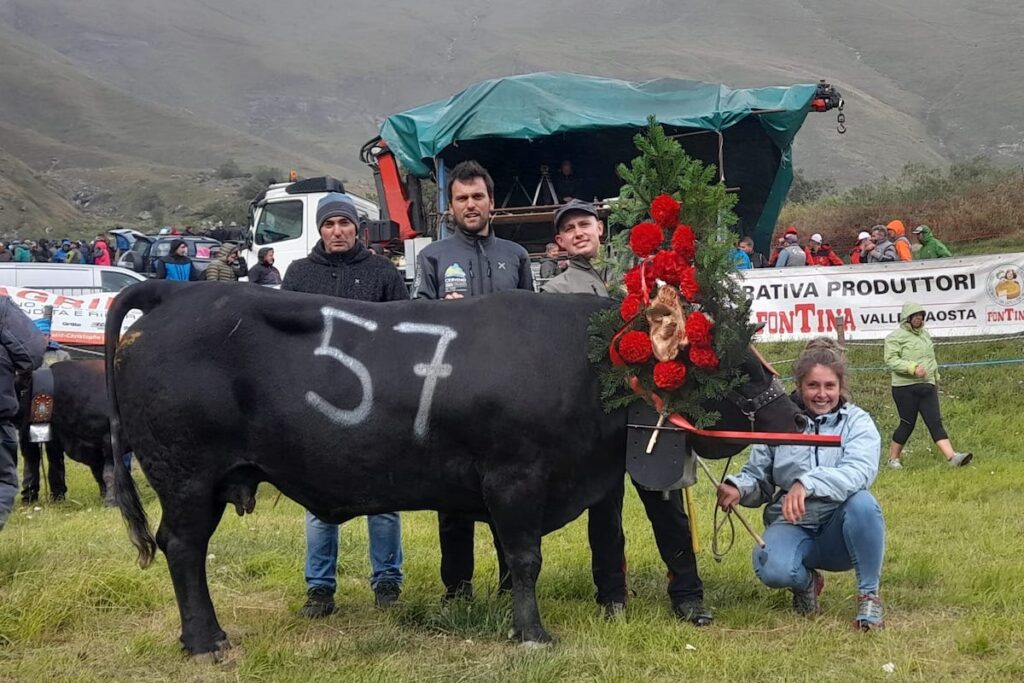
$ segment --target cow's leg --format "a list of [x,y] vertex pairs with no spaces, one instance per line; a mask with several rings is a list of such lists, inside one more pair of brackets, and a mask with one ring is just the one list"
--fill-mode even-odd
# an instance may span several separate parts
[[216,503],[212,494],[208,496],[196,495],[192,498],[162,501],[163,514],[156,536],[157,544],[166,556],[178,605],[182,627],[180,642],[186,651],[194,655],[217,651],[228,646],[227,636],[218,623],[209,592],[206,571],[206,557],[209,541],[223,513],[224,505]]
[[516,493],[521,487],[507,488],[502,491],[491,489],[485,485],[485,497],[499,541],[504,551],[512,584],[513,604],[513,637],[517,637],[525,643],[548,643],[552,639],[543,627],[536,599],[536,584],[542,564],[541,546],[543,511],[540,505],[523,506],[521,500],[544,500],[543,491],[532,490],[529,497],[521,497]]
[[100,496],[105,500],[109,494],[107,481],[104,475],[104,463],[91,462],[89,466],[94,479],[98,484]]
[[21,494],[23,503],[32,503],[38,501],[40,486],[40,467],[42,455],[40,443],[31,443],[26,437],[21,441],[21,452],[23,459],[23,484]]
[[105,507],[116,507],[116,502],[114,494],[114,474],[113,463],[110,459],[105,459],[102,466],[101,475],[102,481],[101,490],[104,500]]
[[53,442],[49,442],[46,446],[46,453],[48,465],[47,475],[50,491],[50,499],[54,501],[60,501],[65,499],[67,490],[65,471],[64,453],[59,443]]

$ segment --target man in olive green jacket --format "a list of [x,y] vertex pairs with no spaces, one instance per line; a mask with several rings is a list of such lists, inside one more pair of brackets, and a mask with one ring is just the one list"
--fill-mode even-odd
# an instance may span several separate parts
[[235,267],[238,261],[239,255],[239,247],[229,242],[225,242],[219,247],[215,258],[211,262],[205,273],[205,279],[208,281],[237,281],[238,277]]
[[608,293],[603,274],[593,267],[592,260],[596,257],[604,230],[603,222],[599,218],[596,208],[591,204],[574,199],[558,209],[554,218],[556,230],[555,241],[560,248],[570,254],[568,265],[562,273],[547,281],[541,288],[542,293],[585,293],[608,297]]
[[899,328],[886,337],[884,344],[884,360],[891,373],[892,394],[901,420],[893,433],[888,464],[891,469],[902,469],[901,459],[903,448],[913,431],[919,414],[923,418],[931,437],[950,465],[955,466],[965,466],[972,460],[973,454],[969,452],[961,453],[955,452],[943,425],[940,411],[937,384],[939,377],[938,366],[931,337],[924,328],[925,310],[920,304],[906,303],[901,311]]

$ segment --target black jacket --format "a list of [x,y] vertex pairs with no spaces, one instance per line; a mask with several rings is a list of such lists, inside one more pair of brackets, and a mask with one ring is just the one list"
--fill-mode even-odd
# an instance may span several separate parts
[[517,243],[495,237],[492,233],[485,237],[469,235],[457,229],[449,237],[432,243],[423,248],[417,257],[414,298],[443,299],[446,294],[456,292],[466,296],[475,296],[513,289],[534,290],[528,252]]
[[325,251],[321,239],[314,247],[309,256],[290,263],[280,288],[287,290],[325,295],[371,302],[378,302],[409,299],[409,294],[402,276],[389,260],[373,253],[357,242],[352,250],[339,254],[329,254]]
[[36,369],[41,365],[47,344],[46,339],[28,316],[7,296],[0,298],[0,420],[9,420],[17,414],[19,406],[14,380],[16,371],[30,371]]
[[267,286],[276,285],[280,285],[282,281],[280,273],[278,269],[271,265],[269,266],[261,262],[253,266],[248,272],[249,283]]

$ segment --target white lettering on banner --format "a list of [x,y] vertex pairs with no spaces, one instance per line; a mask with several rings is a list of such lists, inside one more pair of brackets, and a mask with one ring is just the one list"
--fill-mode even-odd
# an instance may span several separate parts
[[411,334],[427,334],[436,335],[438,339],[433,358],[429,364],[419,363],[414,365],[413,371],[418,377],[423,377],[424,381],[414,425],[414,432],[418,439],[422,439],[426,436],[429,420],[430,410],[438,379],[447,378],[452,374],[452,365],[443,363],[444,355],[450,342],[457,338],[457,333],[452,328],[441,325],[404,322],[397,325],[392,329],[400,333]]
[[926,308],[928,329],[936,337],[1002,335],[1024,332],[1024,253],[881,264],[748,270],[740,272],[743,287],[751,301],[751,320],[765,325],[757,339],[764,341],[806,339],[817,335],[834,333],[839,315],[843,317],[846,331],[856,339],[883,339],[898,325],[901,306],[911,301]]
[[331,346],[335,320],[341,320],[360,327],[370,332],[375,332],[378,326],[376,322],[352,314],[345,311],[325,306],[320,309],[324,322],[323,334],[320,346],[314,350],[314,355],[324,355],[336,360],[353,373],[361,383],[362,395],[359,405],[352,409],[339,409],[314,391],[307,392],[306,399],[309,404],[335,423],[347,426],[357,425],[364,421],[372,409],[373,395],[372,379],[366,366],[358,360],[335,347]]

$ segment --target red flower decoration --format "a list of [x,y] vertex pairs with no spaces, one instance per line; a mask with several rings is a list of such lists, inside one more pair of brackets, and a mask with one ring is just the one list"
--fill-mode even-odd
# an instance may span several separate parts
[[699,294],[699,286],[696,279],[695,270],[693,266],[686,265],[679,268],[679,290],[688,301],[693,302],[696,300]]
[[714,370],[718,368],[719,364],[719,360],[713,349],[708,346],[700,346],[692,343],[689,350],[689,356],[692,363],[699,368],[706,370]]
[[[639,297],[643,296],[641,285],[641,264],[638,264],[624,275],[624,283],[628,294]],[[652,264],[647,263],[643,269],[644,280],[646,280],[646,289],[649,296],[654,287],[656,278]]]
[[669,229],[675,226],[679,222],[680,203],[670,196],[666,194],[661,194],[652,201],[650,210],[652,217],[657,224],[664,228]]
[[711,343],[711,336],[712,324],[705,314],[698,311],[690,314],[687,318],[685,324],[685,331],[688,341],[693,345],[709,347]]
[[654,382],[658,388],[671,391],[679,388],[684,383],[687,370],[685,364],[677,360],[659,362],[655,365],[653,373]]
[[677,227],[673,233],[671,242],[672,248],[678,256],[688,263],[692,262],[696,251],[695,237],[691,227],[684,224]]
[[640,364],[645,363],[651,358],[653,351],[652,345],[650,339],[647,334],[636,330],[625,333],[618,342],[618,350],[623,360],[631,364]]
[[660,250],[654,257],[652,267],[655,277],[673,286],[678,286],[680,277],[680,264],[678,258],[673,252],[665,250]]
[[630,294],[620,305],[620,309],[619,309],[622,320],[628,322],[638,315],[641,305],[641,300],[639,296]]
[[632,250],[637,257],[644,258],[650,255],[660,248],[664,240],[664,234],[662,228],[657,224],[648,222],[644,222],[634,226],[630,232],[629,239],[629,243]]

